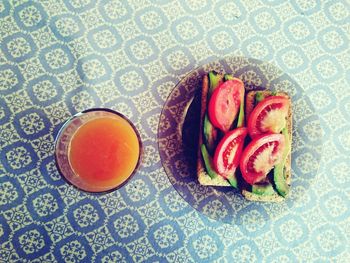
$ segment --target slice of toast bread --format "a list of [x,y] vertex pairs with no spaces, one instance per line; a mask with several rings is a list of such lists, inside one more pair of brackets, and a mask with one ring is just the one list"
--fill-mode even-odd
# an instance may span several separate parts
[[203,143],[203,124],[204,118],[207,108],[207,101],[209,85],[209,79],[207,74],[206,74],[203,79],[202,83],[201,102],[200,122],[199,129],[199,143],[197,161],[197,172],[198,180],[201,185],[220,186],[230,186],[230,185],[227,180],[220,176],[216,176],[218,177],[212,179],[208,174],[205,167],[201,152],[201,148],[200,148]]
[[[285,198],[276,193],[272,195],[261,196],[253,194],[249,191],[242,189],[242,195],[247,199],[251,201],[275,202],[282,202]],[[255,98],[257,91],[251,91],[246,94],[246,101],[245,99],[246,106],[245,111],[246,121],[248,120],[249,116],[254,108],[255,104]],[[292,138],[292,109],[291,100],[288,94],[284,92],[278,92],[274,95],[280,96],[284,96],[290,100],[290,105],[289,109],[286,123],[290,142],[289,142],[291,146]],[[291,152],[287,155],[285,166],[285,171],[286,181],[289,187],[291,183]],[[272,95],[272,91],[268,90],[261,91],[264,97],[268,97]]]
[[[290,103],[290,106],[288,111],[287,122],[286,122],[290,143],[291,145],[292,139],[292,107],[291,100],[288,94],[284,92],[278,92],[275,95],[279,96],[283,96],[289,99]],[[245,110],[246,122],[248,119],[250,114],[254,108],[255,100],[255,96],[257,92],[258,91],[251,91],[247,93],[246,98],[246,112]],[[290,185],[291,177],[291,151],[287,157],[285,168],[286,172],[286,180],[288,185]],[[261,91],[264,97],[268,97],[272,95],[272,91],[268,90],[264,90],[262,91]]]

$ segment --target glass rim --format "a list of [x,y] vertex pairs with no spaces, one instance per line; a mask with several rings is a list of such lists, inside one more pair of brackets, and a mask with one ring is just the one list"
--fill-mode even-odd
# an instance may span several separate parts
[[[141,163],[143,152],[143,146],[140,134],[138,130],[131,120],[123,114],[117,111],[107,108],[102,108],[99,107],[95,108],[91,108],[78,112],[71,116],[63,123],[55,137],[54,144],[54,153],[55,165],[57,168],[59,173],[64,180],[69,184],[73,186],[79,190],[87,193],[96,195],[109,193],[119,189],[125,185],[135,174],[139,168]],[[71,181],[68,177],[69,177],[63,170],[61,166],[59,165],[58,146],[64,132],[72,123],[76,119],[82,116],[92,112],[104,112],[113,114],[118,116],[125,120],[128,123],[135,133],[138,140],[139,150],[138,159],[134,169],[130,174],[123,182],[116,186],[114,186],[105,190],[99,190],[93,191],[85,189]],[[68,161],[71,171],[75,174],[75,173],[71,165]]]

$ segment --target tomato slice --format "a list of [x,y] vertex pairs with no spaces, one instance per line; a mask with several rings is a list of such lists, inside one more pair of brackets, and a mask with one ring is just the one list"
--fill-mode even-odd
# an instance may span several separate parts
[[258,103],[249,116],[247,125],[250,137],[253,138],[264,133],[279,133],[285,127],[289,109],[290,103],[289,98],[282,96],[270,96]]
[[239,164],[240,157],[242,152],[245,138],[248,132],[246,127],[241,127],[228,132],[225,135],[221,140],[216,148],[214,155],[213,162],[215,168],[218,174],[219,174],[225,178],[228,178],[228,176],[233,175],[235,171]]
[[244,84],[240,79],[234,78],[232,80],[228,80],[223,83],[215,89],[209,101],[208,110],[209,119],[212,125],[226,133],[229,130],[233,122],[236,118],[239,110],[240,105],[244,98]]
[[252,185],[258,182],[264,181],[267,175],[274,165],[280,162],[282,157],[285,144],[285,140],[284,135],[280,134],[265,134],[252,140],[244,150],[241,156],[240,163],[240,169],[243,177],[246,182]]

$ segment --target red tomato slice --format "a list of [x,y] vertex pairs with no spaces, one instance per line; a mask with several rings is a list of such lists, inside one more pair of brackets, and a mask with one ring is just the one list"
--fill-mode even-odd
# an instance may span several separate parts
[[240,169],[243,177],[245,181],[251,185],[264,180],[269,172],[273,167],[273,166],[281,161],[282,156],[285,145],[285,140],[284,135],[280,134],[266,134],[256,138],[252,140],[244,150],[241,157],[240,164]]
[[241,127],[228,132],[225,135],[221,140],[216,148],[213,160],[214,167],[219,174],[225,178],[226,178],[230,175],[234,174],[236,169],[239,164],[240,157],[242,152],[245,138],[248,132],[246,127]]
[[240,79],[234,78],[235,79],[225,81],[225,82],[215,89],[209,101],[208,109],[208,113],[210,121],[215,127],[225,132],[229,130],[238,113],[240,105],[244,98],[244,84]]
[[290,103],[289,99],[283,96],[270,96],[258,103],[249,116],[247,125],[250,137],[253,138],[264,133],[279,133],[285,127]]

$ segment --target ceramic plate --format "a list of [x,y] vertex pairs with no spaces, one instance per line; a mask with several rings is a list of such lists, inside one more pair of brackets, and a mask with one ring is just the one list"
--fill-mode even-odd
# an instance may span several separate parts
[[[267,62],[241,57],[231,57],[201,66],[184,77],[172,91],[164,105],[160,118],[158,130],[158,141],[160,154],[163,166],[172,184],[179,194],[193,207],[210,218],[232,224],[240,224],[244,222],[249,222],[249,214],[254,213],[254,224],[260,224],[258,218],[265,222],[302,206],[310,197],[307,193],[309,187],[316,177],[322,153],[322,131],[319,118],[309,98],[295,81],[275,66]],[[247,90],[268,89],[288,92],[292,98],[293,116],[292,169],[292,178],[291,193],[283,203],[264,203],[247,201],[237,190],[230,187],[221,187],[203,186],[198,183],[196,172],[196,163],[200,105],[200,93],[202,77],[212,70],[231,74],[243,80]]]

